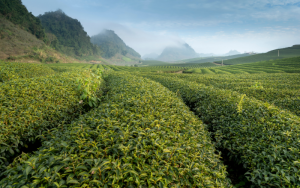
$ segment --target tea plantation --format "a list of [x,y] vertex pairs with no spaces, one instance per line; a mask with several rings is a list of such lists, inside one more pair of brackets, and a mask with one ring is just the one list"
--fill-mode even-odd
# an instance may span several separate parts
[[[43,187],[47,188],[64,187],[281,187],[300,187],[300,57],[229,66],[220,66],[203,63],[190,65],[186,64],[140,67],[132,67],[95,64],[28,64],[0,62],[0,187],[7,188]],[[242,176],[245,180],[238,180],[231,175],[232,171]],[[226,164],[228,160],[238,165],[236,169]]]

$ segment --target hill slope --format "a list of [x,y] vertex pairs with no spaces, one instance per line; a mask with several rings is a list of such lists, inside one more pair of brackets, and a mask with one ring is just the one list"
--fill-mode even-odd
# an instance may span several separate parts
[[41,24],[39,19],[32,15],[32,13],[29,13],[26,7],[22,4],[21,0],[0,0],[0,14],[1,14],[7,19],[21,28],[29,32],[34,35],[38,38],[42,40],[46,40],[46,36],[44,30],[44,29]]
[[[230,65],[247,63],[251,63],[261,61],[267,61],[273,59],[273,60],[287,58],[300,56],[300,45],[296,45],[287,48],[277,49],[270,51],[269,52],[255,55],[251,55],[251,56],[233,59],[229,60],[225,60],[224,63],[226,65]],[[279,49],[279,57],[278,55],[278,51]],[[216,62],[219,63],[221,63],[221,61]]]
[[173,61],[177,61],[179,60],[191,58],[198,57],[198,55],[194,50],[194,49],[190,47],[187,43],[186,43],[176,47],[166,47],[161,54],[157,59],[157,60],[164,61],[169,61],[169,62]]
[[111,30],[103,30],[102,32],[97,35],[91,37],[91,42],[96,45],[100,47],[100,48],[103,53],[103,57],[107,58],[111,58],[117,55],[118,54],[122,54],[120,55],[126,56],[130,58],[136,58],[140,59],[141,55],[125,44],[123,40],[116,34]]
[[[53,12],[48,12],[38,17],[41,21],[42,24],[45,29],[49,39],[49,44],[57,50],[63,53],[76,58],[81,59],[87,59],[87,58],[91,60],[99,58],[101,54],[99,48],[90,42],[90,38],[87,34],[79,21],[68,16],[60,10]],[[90,57],[94,55],[96,57]]]
[[79,60],[73,59],[73,58],[62,54],[58,52],[52,48],[48,46],[41,40],[40,40],[34,35],[29,32],[22,29],[21,26],[16,25],[11,22],[3,17],[0,16],[0,59],[7,59],[10,61],[26,62],[45,63],[59,63],[57,62],[66,63],[71,63]]

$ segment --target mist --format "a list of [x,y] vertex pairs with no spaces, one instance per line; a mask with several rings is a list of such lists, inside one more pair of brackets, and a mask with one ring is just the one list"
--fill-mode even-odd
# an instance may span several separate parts
[[104,29],[113,30],[127,45],[135,50],[143,56],[147,54],[152,53],[160,54],[165,47],[172,46],[178,46],[185,41],[178,36],[174,35],[170,35],[166,32],[149,32],[145,31],[135,28],[131,28],[127,26],[116,23],[102,22],[94,23],[87,23],[83,24],[85,29],[90,36],[96,35],[104,30]]

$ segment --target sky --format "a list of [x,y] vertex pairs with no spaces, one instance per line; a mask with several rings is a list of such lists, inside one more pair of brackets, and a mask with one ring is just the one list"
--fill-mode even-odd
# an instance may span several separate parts
[[242,53],[251,51],[258,52],[266,52],[274,49],[292,46],[295,44],[300,44],[300,0],[22,0],[23,3],[35,16],[59,9],[63,10],[67,15],[80,21],[86,32],[91,36],[99,33],[104,29],[114,30],[123,40],[126,44],[134,49],[142,55],[153,53],[160,53],[166,46],[175,45],[185,42],[189,44],[197,53],[205,53],[224,54],[232,50],[236,50]]

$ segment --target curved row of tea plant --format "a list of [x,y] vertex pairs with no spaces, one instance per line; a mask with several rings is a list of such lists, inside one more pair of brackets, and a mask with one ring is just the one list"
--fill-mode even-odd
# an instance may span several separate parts
[[42,76],[51,75],[55,73],[55,71],[48,67],[44,65],[35,64],[25,63],[19,63],[3,62],[2,64],[1,62],[0,73],[0,82],[3,82],[15,79],[26,78],[30,78]]
[[222,89],[229,89],[240,93],[245,94],[250,97],[253,97],[259,100],[273,104],[283,109],[286,109],[300,116],[300,85],[299,74],[277,74],[273,75],[269,74],[268,75],[264,74],[265,75],[241,75],[216,77],[216,76],[185,75],[163,75],[165,76],[174,77],[178,77],[190,81],[195,81],[195,82]]
[[37,139],[36,137],[46,130],[70,120],[79,115],[83,109],[84,104],[80,97],[83,93],[82,90],[77,90],[78,84],[77,79],[82,78],[89,77],[95,80],[99,80],[99,78],[89,76],[89,71],[79,71],[60,74],[56,74],[53,76],[40,77],[24,79],[17,79],[5,82],[0,85],[0,167],[0,173],[9,164],[10,160],[20,152],[20,147],[31,147],[27,146],[29,142],[33,142]]
[[229,151],[230,156],[243,165],[248,169],[246,175],[247,179],[260,187],[279,187],[300,186],[300,118],[296,116],[281,110],[267,103],[263,103],[257,100],[249,98],[239,93],[202,85],[195,82],[188,82],[182,79],[151,75],[146,76],[161,83],[166,87],[180,95],[183,99],[193,110],[209,127],[215,134],[216,141],[218,146]]
[[118,74],[113,72],[106,78],[109,90],[107,99],[96,108],[81,116],[70,125],[65,125],[54,129],[44,138],[49,141],[44,141],[42,146],[32,157],[24,155],[13,163],[5,173],[7,177],[0,182],[3,187],[89,187],[230,187],[230,183],[226,176],[226,169],[219,159],[219,155],[215,155],[215,150],[205,126],[176,95],[158,83],[141,77],[133,76],[129,74]]

